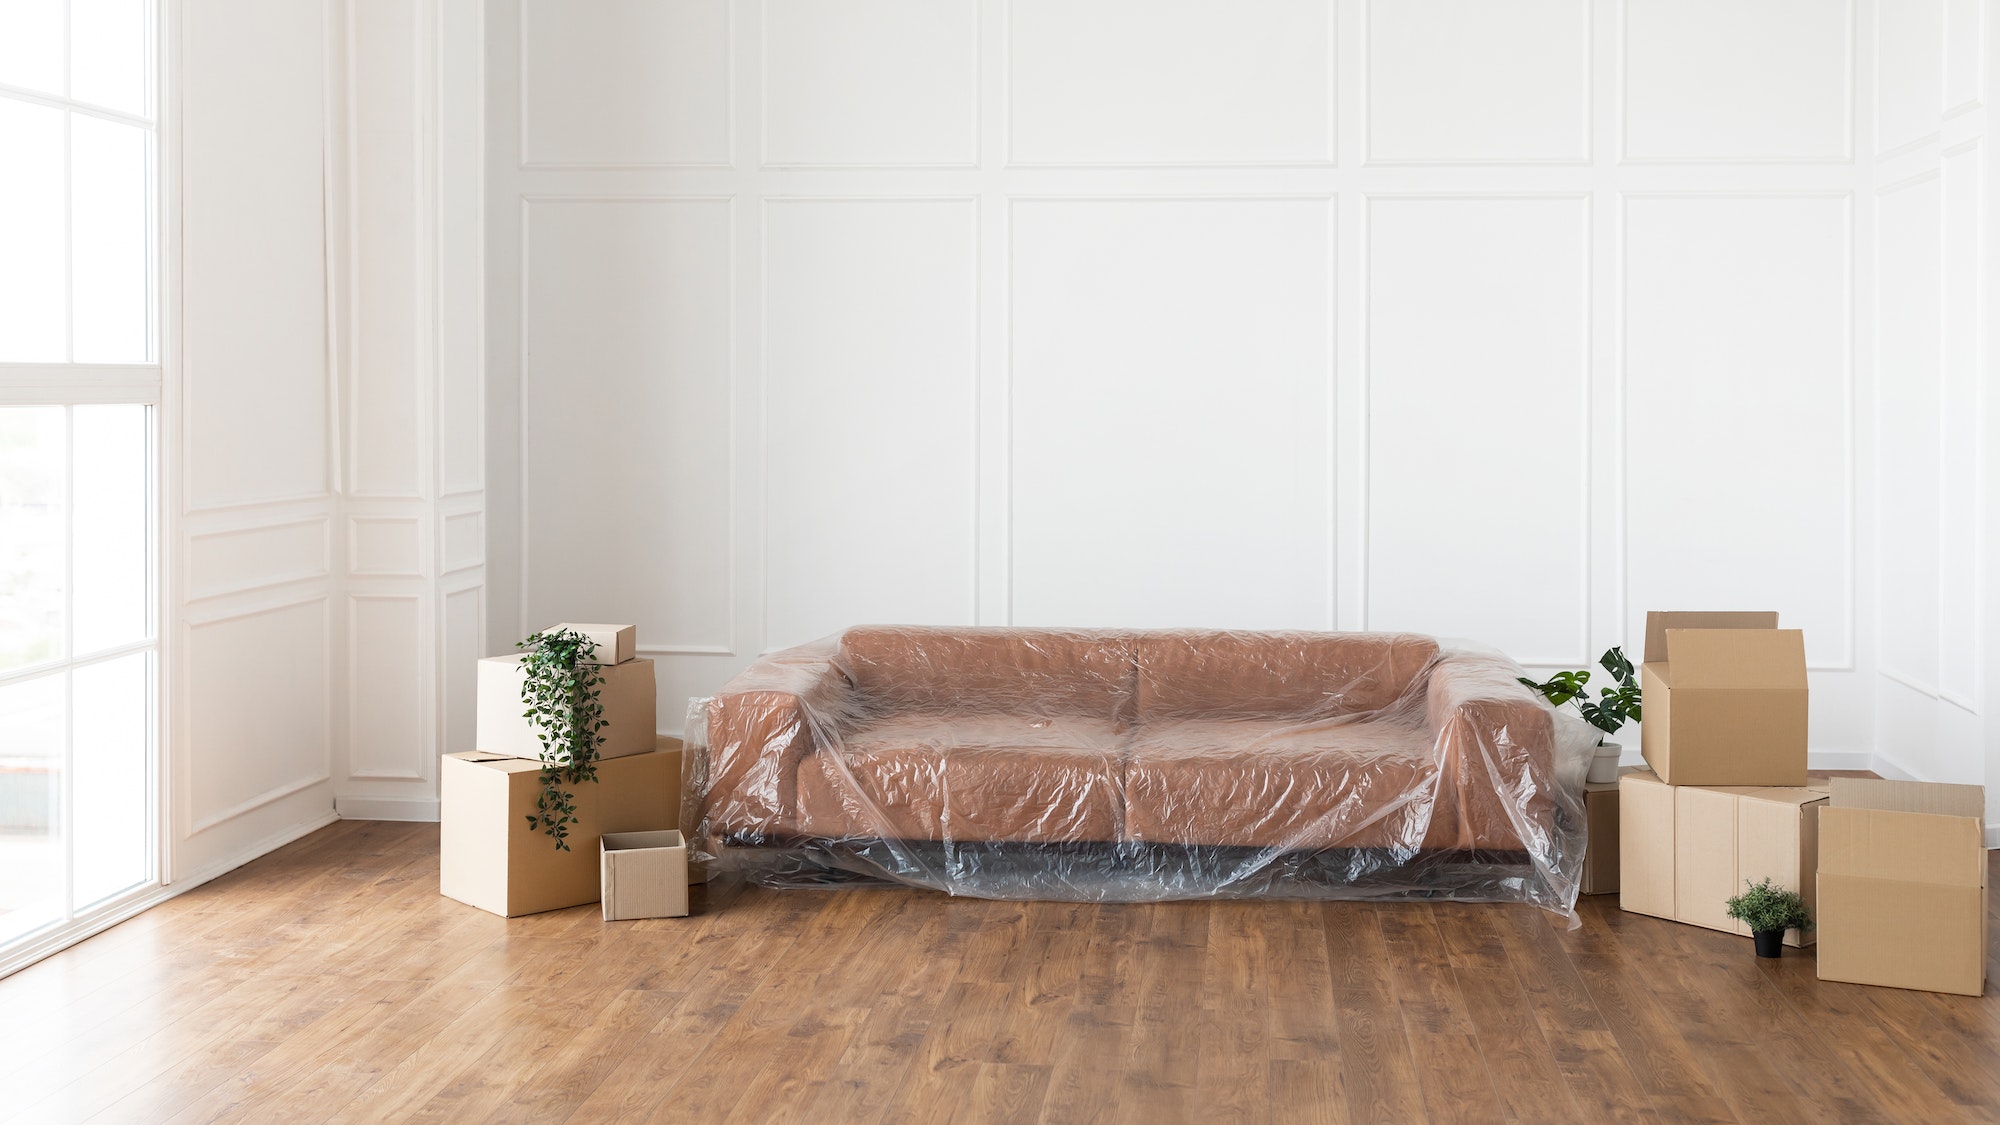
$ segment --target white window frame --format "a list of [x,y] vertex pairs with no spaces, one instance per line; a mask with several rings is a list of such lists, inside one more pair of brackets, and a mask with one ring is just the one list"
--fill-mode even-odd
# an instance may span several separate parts
[[[176,649],[169,624],[176,619],[177,579],[174,567],[179,530],[176,517],[180,442],[179,230],[178,15],[176,0],[151,0],[153,119],[0,84],[0,96],[149,129],[153,135],[153,230],[149,338],[153,363],[137,364],[0,363],[0,406],[146,405],[151,408],[150,488],[152,581],[148,640],[81,655],[72,651],[74,615],[66,612],[63,655],[59,660],[0,673],[0,686],[51,677],[137,652],[152,652],[149,773],[152,825],[147,879],[106,899],[91,904],[76,904],[72,805],[74,698],[67,692],[61,802],[65,855],[63,919],[0,945],[0,978],[133,916],[166,897],[172,871],[171,706]],[[74,265],[67,271],[65,355],[73,355]],[[65,69],[71,66],[67,41],[71,4],[65,0]],[[73,568],[73,543],[66,543],[66,568]],[[65,190],[65,228],[73,200]],[[65,254],[74,255],[73,241],[66,239]],[[68,149],[69,119],[65,118],[65,145]]]

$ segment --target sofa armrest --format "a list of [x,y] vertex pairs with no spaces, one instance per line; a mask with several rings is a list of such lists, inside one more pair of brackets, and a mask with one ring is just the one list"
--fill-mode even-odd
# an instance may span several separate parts
[[716,842],[732,833],[784,837],[796,828],[798,763],[810,752],[836,741],[836,729],[851,704],[851,684],[834,662],[834,645],[826,642],[773,654],[756,662],[732,680],[709,702],[706,758],[700,782],[695,831],[702,839]]
[[1521,668],[1497,653],[1445,651],[1432,666],[1427,685],[1427,725],[1434,738],[1441,765],[1458,791],[1458,847],[1501,850],[1540,849],[1551,830],[1556,801],[1555,730],[1553,711],[1517,679]]

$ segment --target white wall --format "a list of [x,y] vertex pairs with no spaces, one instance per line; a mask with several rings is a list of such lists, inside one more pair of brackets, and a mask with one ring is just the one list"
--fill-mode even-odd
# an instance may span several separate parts
[[[1977,381],[1970,365],[1944,383],[1920,329],[1932,295],[1902,275],[1950,277],[1936,239],[1900,237],[1982,197],[1953,173],[1899,194],[1882,151],[1958,151],[1938,117],[1984,83],[1959,31],[1980,3],[1875,4],[1865,0],[1279,0],[1249,5],[1180,0],[500,0],[488,9],[490,633],[497,642],[563,618],[633,620],[660,667],[663,716],[764,652],[862,621],[1413,629],[1481,638],[1536,666],[1580,666],[1614,643],[1637,650],[1648,608],[1771,608],[1807,632],[1817,764],[1866,767],[1877,747],[1926,777],[1982,772],[1976,741],[1917,752],[1887,687],[1893,674],[1940,698],[1977,688],[1961,660],[1996,634],[1962,626],[1978,579],[1953,536],[1970,497],[1936,458],[1968,458],[1968,411],[1947,407]],[[1901,392],[1904,363],[1932,370],[1928,400]]]
[[2000,694],[1993,651],[2000,634],[2000,519],[2000,388],[1986,344],[1995,276],[1995,147],[1988,138],[1988,105],[1995,77],[1981,68],[2000,32],[1992,5],[1972,0],[1885,0],[1879,10],[1879,49],[1875,58],[1877,146],[1869,192],[1875,209],[1875,415],[1881,452],[1874,479],[1882,514],[1878,544],[1881,586],[1877,737],[1885,772],[1989,786],[1989,820],[2000,824],[2000,721],[1991,704]]
[[167,169],[181,220],[167,247],[180,266],[168,306],[169,420],[180,456],[166,480],[177,529],[170,550],[166,696],[169,739],[169,877],[186,886],[333,820],[337,804],[347,815],[435,817],[437,753],[470,746],[469,675],[483,640],[481,385],[481,41],[479,0],[183,0],[169,6]]

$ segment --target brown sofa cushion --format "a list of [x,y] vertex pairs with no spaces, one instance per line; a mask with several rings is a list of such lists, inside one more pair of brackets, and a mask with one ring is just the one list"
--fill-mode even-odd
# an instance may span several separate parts
[[799,827],[811,837],[1049,843],[1117,840],[1123,827],[1120,734],[1107,719],[983,714],[955,716],[899,716],[872,722],[845,734],[839,748],[824,748],[804,759],[798,771]]
[[1110,721],[1129,720],[1133,695],[1134,661],[1130,634],[1076,630],[983,628],[862,627],[845,632],[836,661],[870,709],[878,712],[981,713],[1000,711],[1023,715],[1089,715]]
[[1436,761],[1430,733],[1413,724],[1332,720],[1309,723],[1259,719],[1191,719],[1144,725],[1134,737],[1125,773],[1126,839],[1155,843],[1264,847],[1290,849],[1452,846],[1457,836],[1456,793]]
[[1331,634],[1177,631],[1137,635],[1137,715],[1140,723],[1179,718],[1232,718],[1317,719],[1377,710],[1396,702],[1438,654],[1438,644],[1430,638],[1406,634],[1364,633]]

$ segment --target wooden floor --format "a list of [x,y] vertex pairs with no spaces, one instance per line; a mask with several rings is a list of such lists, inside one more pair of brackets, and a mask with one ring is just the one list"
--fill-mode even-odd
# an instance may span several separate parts
[[0,982],[0,1120],[125,1122],[646,1121],[704,1122],[977,1121],[1813,1121],[2000,1121],[2000,994],[1974,999],[1818,982],[1810,953],[1759,963],[1745,939],[1619,912],[1614,896],[1586,899],[1579,931],[1529,907],[1266,903],[1106,905],[992,903],[897,889],[771,892],[732,882],[697,891],[693,918],[604,924],[593,906],[506,922],[438,896],[436,826],[345,821]]

